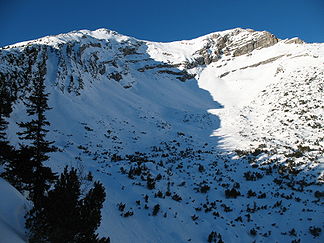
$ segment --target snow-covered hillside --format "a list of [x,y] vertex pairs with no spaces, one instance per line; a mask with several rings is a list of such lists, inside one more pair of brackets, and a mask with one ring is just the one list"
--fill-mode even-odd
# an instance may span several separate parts
[[[49,139],[54,141],[60,152],[53,153],[48,164],[57,172],[61,172],[65,165],[72,165],[85,171],[90,171],[105,185],[107,196],[103,211],[103,220],[99,230],[101,236],[110,236],[112,242],[207,242],[209,234],[213,231],[220,234],[224,242],[323,242],[323,215],[323,194],[314,192],[323,192],[324,132],[324,44],[307,44],[297,38],[286,40],[280,40],[270,33],[237,28],[232,30],[217,32],[191,40],[162,43],[143,41],[105,29],[93,31],[84,30],[48,37],[0,48],[0,75],[1,87],[9,87],[14,97],[14,109],[9,118],[8,138],[13,145],[18,144],[16,123],[26,120],[24,101],[33,80],[41,75],[45,77],[51,110],[46,114],[51,123]],[[12,222],[11,216],[5,215],[1,204],[1,221],[3,225]],[[21,225],[12,234],[19,242],[21,238]],[[13,201],[7,194],[0,192],[4,200]],[[22,205],[22,199],[17,196],[17,205]],[[46,67],[46,73],[40,73],[41,67]],[[8,229],[1,226],[0,234]],[[159,211],[153,214],[153,208],[157,209],[159,204]]]
[[0,242],[16,242],[18,243],[25,242],[25,235],[24,218],[25,212],[29,206],[29,204],[25,198],[14,188],[7,182],[0,178],[0,191],[1,195],[0,208],[0,227],[1,237]]

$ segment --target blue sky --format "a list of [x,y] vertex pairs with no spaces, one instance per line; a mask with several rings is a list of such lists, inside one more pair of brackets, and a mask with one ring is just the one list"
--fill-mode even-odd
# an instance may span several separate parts
[[156,41],[167,41],[189,39],[213,32],[237,27],[250,28],[257,30],[267,30],[281,38],[289,38],[297,36],[308,42],[324,42],[324,0],[191,0],[80,0],[0,0],[0,46],[50,35],[69,32],[73,30],[106,28],[141,39]]

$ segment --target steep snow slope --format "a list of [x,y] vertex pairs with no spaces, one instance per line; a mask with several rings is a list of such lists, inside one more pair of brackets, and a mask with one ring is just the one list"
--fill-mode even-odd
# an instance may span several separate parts
[[26,199],[14,188],[7,182],[0,178],[0,190],[1,194],[0,207],[0,236],[1,234],[0,242],[6,243],[7,242],[25,242],[25,235],[24,222],[23,218],[24,216],[25,208],[29,206]]
[[[3,85],[10,88],[16,101],[10,119],[8,135],[13,145],[18,143],[16,122],[26,120],[23,102],[31,86],[31,80],[41,75],[45,75],[52,109],[46,114],[51,123],[49,138],[55,141],[61,152],[53,154],[48,164],[56,171],[61,171],[66,164],[94,172],[95,178],[103,182],[107,191],[107,198],[103,212],[103,220],[98,233],[111,236],[113,242],[206,242],[211,230],[220,233],[225,242],[283,242],[301,239],[306,242],[322,242],[323,233],[315,237],[309,229],[323,228],[321,198],[314,197],[314,191],[321,191],[323,156],[323,98],[324,44],[306,44],[297,39],[279,40],[270,33],[239,29],[217,32],[192,40],[163,43],[142,41],[104,29],[94,31],[83,30],[17,44],[0,49],[0,77]],[[161,209],[156,216],[152,215],[153,209],[158,203]],[[39,73],[42,66],[46,67],[46,74]]]

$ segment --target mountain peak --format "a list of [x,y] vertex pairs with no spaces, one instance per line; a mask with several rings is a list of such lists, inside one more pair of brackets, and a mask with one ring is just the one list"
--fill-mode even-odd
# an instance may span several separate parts
[[82,30],[77,30],[66,33],[55,35],[47,36],[33,40],[21,42],[7,46],[6,46],[1,49],[14,48],[19,48],[29,46],[34,44],[38,44],[52,46],[56,46],[60,44],[72,42],[80,42],[84,43],[89,42],[93,42],[97,40],[105,40],[114,39],[118,41],[125,41],[129,39],[136,40],[134,38],[119,34],[118,32],[103,28],[101,28],[93,31],[84,29]]
[[[118,41],[128,41],[126,40],[141,41],[133,37],[121,34],[113,30],[108,29],[104,28],[98,28],[100,29],[92,30],[82,29],[56,35],[52,35],[43,37],[33,40],[21,42],[3,47],[2,48],[9,48],[22,47],[34,44],[56,45],[60,43],[72,42],[74,41],[79,42],[83,42],[99,40],[105,40],[114,39]],[[276,43],[280,40],[274,35],[269,32],[265,31],[257,31],[248,28],[246,29],[237,27],[239,28],[228,29],[230,30],[219,31],[213,32],[193,39],[187,40],[176,41],[168,42],[159,42],[162,43],[186,43],[192,44],[193,42],[197,43],[214,41],[218,39],[223,38],[227,39],[233,44],[237,43],[250,42],[257,42],[261,39],[268,39],[268,45]],[[148,43],[157,43],[153,41],[149,41],[141,40]],[[287,43],[297,43],[294,41],[289,42],[289,39]]]

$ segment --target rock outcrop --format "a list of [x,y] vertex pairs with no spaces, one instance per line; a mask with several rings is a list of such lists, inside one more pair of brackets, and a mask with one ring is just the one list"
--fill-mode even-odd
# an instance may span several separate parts
[[236,49],[234,44],[231,48],[235,48],[234,53],[233,51],[233,56],[238,56],[246,54],[251,52],[256,49],[260,49],[272,46],[278,42],[278,39],[272,34],[268,32],[265,31],[261,32],[253,32],[252,35],[242,39],[241,40],[242,45],[238,45]]
[[280,40],[272,34],[268,32],[264,31],[260,32],[249,29],[242,29],[238,28],[233,30],[217,33],[212,34],[207,37],[205,41],[206,43],[203,48],[200,49],[194,53],[194,59],[185,63],[185,67],[189,69],[196,67],[200,65],[207,65],[213,62],[215,62],[221,59],[223,55],[227,56],[231,56],[235,57],[250,53],[254,50],[269,47],[277,43]]
[[284,41],[284,43],[289,44],[304,44],[305,42],[299,38],[297,37],[289,39],[288,39]]

